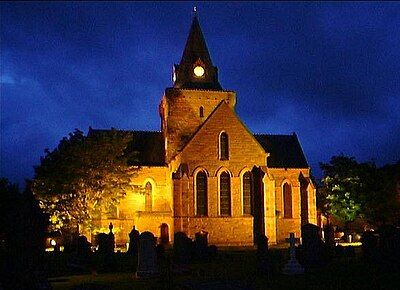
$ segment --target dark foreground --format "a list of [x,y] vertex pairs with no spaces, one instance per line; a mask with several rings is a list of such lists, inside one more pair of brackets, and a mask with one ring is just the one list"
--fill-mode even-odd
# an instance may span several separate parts
[[384,262],[365,262],[361,256],[360,249],[356,249],[355,256],[345,256],[336,257],[324,267],[317,267],[300,276],[287,276],[282,274],[282,269],[288,257],[286,249],[271,249],[270,254],[271,270],[269,275],[259,273],[257,269],[256,254],[255,249],[230,249],[228,250],[219,250],[217,256],[206,262],[193,263],[187,267],[189,271],[183,274],[178,274],[169,269],[173,268],[169,262],[171,253],[167,252],[165,261],[160,264],[160,276],[155,278],[141,279],[135,278],[130,262],[125,254],[120,253],[116,255],[115,263],[112,269],[97,271],[89,269],[71,269],[65,262],[67,258],[60,253],[58,257],[49,252],[48,261],[49,273],[52,278],[48,278],[54,290],[69,289],[111,289],[115,290],[130,289],[398,289],[400,282],[400,273],[399,268]]

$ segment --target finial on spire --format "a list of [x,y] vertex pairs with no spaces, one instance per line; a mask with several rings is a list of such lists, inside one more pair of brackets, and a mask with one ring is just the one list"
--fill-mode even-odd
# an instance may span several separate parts
[[194,16],[197,16],[197,6],[194,6],[193,9]]

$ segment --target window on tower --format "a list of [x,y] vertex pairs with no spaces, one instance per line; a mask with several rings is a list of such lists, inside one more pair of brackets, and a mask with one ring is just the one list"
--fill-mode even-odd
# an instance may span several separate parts
[[219,143],[219,156],[220,160],[228,160],[229,158],[229,147],[228,136],[225,131],[220,134]]
[[203,118],[204,116],[204,109],[201,105],[199,109],[199,114],[200,118]]

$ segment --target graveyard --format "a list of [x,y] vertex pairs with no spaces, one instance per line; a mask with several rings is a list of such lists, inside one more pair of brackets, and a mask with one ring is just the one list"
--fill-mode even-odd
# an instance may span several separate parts
[[[96,253],[91,253],[89,248],[81,249],[69,253],[57,252],[48,252],[45,261],[49,276],[48,281],[53,289],[199,289],[375,289],[392,288],[400,283],[400,279],[398,230],[388,227],[379,236],[379,246],[377,233],[369,232],[364,235],[362,246],[343,246],[333,243],[329,245],[329,239],[321,241],[318,227],[310,224],[303,226],[302,244],[292,234],[287,243],[269,247],[266,237],[260,237],[255,247],[232,247],[218,248],[207,244],[207,240],[199,234],[193,241],[183,233],[176,233],[174,245],[156,245],[156,240],[151,233],[146,232],[139,234],[134,228],[130,235],[131,243],[127,252],[114,252],[108,243],[103,241]],[[112,237],[111,230],[108,238]]]

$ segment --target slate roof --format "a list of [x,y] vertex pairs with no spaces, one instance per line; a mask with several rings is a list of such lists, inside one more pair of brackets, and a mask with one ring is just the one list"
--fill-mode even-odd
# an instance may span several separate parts
[[[134,156],[133,160],[129,165],[148,166],[166,166],[165,157],[164,142],[162,132],[154,131],[142,131],[120,130],[112,129],[108,130],[100,129],[95,129],[89,128],[88,136],[100,134],[110,134],[114,130],[121,134],[127,134],[132,140],[128,145],[125,152]],[[275,168],[308,168],[309,166],[297,137],[296,134],[290,135],[253,134],[255,138],[264,149],[270,155],[267,160],[268,167]]]
[[289,135],[281,135],[259,134],[255,134],[254,136],[264,149],[268,153],[271,155],[267,158],[267,166],[273,168],[308,168],[309,166],[305,157],[303,151],[296,135],[297,134]]
[[110,134],[114,130],[121,134],[125,134],[132,138],[124,152],[134,157],[130,158],[129,165],[147,166],[166,166],[165,160],[164,141],[162,133],[157,131],[142,131],[120,130],[113,129],[109,130],[99,129],[95,129],[89,128],[88,136],[91,136],[99,134]]

